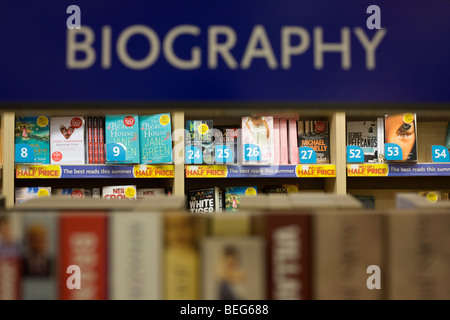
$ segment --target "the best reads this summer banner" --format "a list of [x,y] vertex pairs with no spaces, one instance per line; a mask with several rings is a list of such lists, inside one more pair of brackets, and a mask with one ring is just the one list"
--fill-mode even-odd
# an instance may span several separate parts
[[237,101],[338,102],[448,103],[450,95],[450,1],[438,0],[313,0],[235,0],[199,1],[173,0],[169,1],[137,0],[120,1],[84,0],[63,1],[59,0],[1,0],[0,5],[0,107],[11,102],[108,101]]

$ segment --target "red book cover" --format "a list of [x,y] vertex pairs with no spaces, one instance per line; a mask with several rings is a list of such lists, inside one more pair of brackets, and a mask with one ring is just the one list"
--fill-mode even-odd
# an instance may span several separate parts
[[99,164],[99,133],[98,135],[99,131],[99,118],[97,117],[93,117],[93,134],[94,144],[93,142],[94,148],[93,152],[94,158],[94,164]]
[[93,154],[93,121],[92,117],[87,117],[87,121],[88,139],[88,162],[89,164],[93,164],[94,163]]
[[[73,211],[66,212],[61,212],[60,222],[59,245],[59,270],[58,274],[59,300],[107,300],[107,216],[105,211],[85,211],[81,212]],[[72,265],[80,267],[81,281],[81,289],[69,289],[67,281],[72,274],[67,272],[67,268]]]
[[268,213],[265,219],[265,236],[267,240],[268,291],[267,296],[269,300],[312,300],[311,277],[311,252],[310,248],[311,242],[310,237],[311,229],[310,218],[309,214],[296,212],[290,213]]
[[100,164],[104,164],[105,162],[105,158],[104,139],[104,118],[100,117],[98,121],[98,142],[99,158],[99,162]]

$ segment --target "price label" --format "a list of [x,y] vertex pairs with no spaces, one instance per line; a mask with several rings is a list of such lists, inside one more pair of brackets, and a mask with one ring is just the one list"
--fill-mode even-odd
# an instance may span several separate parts
[[33,148],[28,145],[24,144],[16,144],[15,147],[15,162],[22,163],[30,163],[34,162],[34,152]]
[[245,144],[244,147],[244,161],[261,161],[261,152],[259,146],[252,144]]
[[358,146],[350,145],[348,145],[347,148],[347,162],[351,163],[355,163],[364,162],[364,153],[362,148]]
[[317,155],[314,149],[313,149],[309,147],[300,147],[299,150],[299,160],[301,164],[313,164],[317,163]]
[[437,145],[433,145],[432,148],[432,161],[435,162],[450,162],[450,158],[449,151],[446,147]]
[[195,146],[186,146],[185,151],[185,163],[188,164],[202,164],[203,162],[203,157],[202,150],[199,148]]
[[215,162],[218,163],[233,163],[233,161],[234,157],[233,152],[231,149],[224,145],[216,145],[214,151],[215,149]]
[[107,152],[106,157],[107,155],[107,161],[118,162],[124,162],[126,159],[126,149],[124,145],[122,144],[113,143],[109,143],[108,145],[107,143]]
[[392,143],[386,143],[385,146],[385,158],[387,161],[398,160],[402,160],[403,158],[403,153],[401,148],[398,144]]

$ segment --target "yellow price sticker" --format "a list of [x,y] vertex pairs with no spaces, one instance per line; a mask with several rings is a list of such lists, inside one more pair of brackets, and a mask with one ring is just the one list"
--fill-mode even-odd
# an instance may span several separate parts
[[46,189],[42,189],[38,190],[37,196],[40,197],[48,197],[49,195],[49,191]]
[[201,123],[198,127],[198,129],[197,129],[199,133],[203,135],[203,134],[207,133],[209,129],[208,125],[203,123],[202,125]]
[[434,203],[438,201],[438,195],[436,193],[432,192],[431,192],[426,195],[426,199],[430,202]]
[[134,188],[130,187],[129,187],[125,189],[125,196],[128,198],[134,198],[136,194],[136,190]]
[[169,124],[170,120],[170,117],[167,115],[162,115],[159,120],[160,124],[164,126],[168,124]]
[[409,124],[413,122],[414,118],[413,114],[411,113],[406,113],[405,115],[404,113],[403,120],[406,124]]
[[49,122],[49,121],[48,117],[44,116],[40,116],[37,118],[37,122],[38,126],[43,127],[44,127],[48,126]]
[[255,188],[251,187],[250,187],[246,189],[245,194],[247,196],[256,196],[257,192]]

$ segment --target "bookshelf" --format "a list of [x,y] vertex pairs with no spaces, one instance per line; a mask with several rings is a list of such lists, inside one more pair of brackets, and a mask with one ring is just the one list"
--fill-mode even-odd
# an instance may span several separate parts
[[[49,185],[56,188],[69,187],[97,187],[102,185],[133,184],[139,187],[171,187],[174,195],[181,196],[191,189],[215,186],[223,188],[229,186],[257,186],[260,191],[265,185],[282,184],[299,184],[299,192],[317,191],[333,194],[374,195],[376,199],[376,207],[382,209],[395,207],[395,193],[400,192],[433,190],[450,191],[448,180],[450,173],[450,163],[440,163],[432,162],[431,146],[444,144],[450,112],[441,110],[418,111],[418,163],[347,163],[346,154],[346,122],[351,120],[374,119],[390,111],[370,109],[363,111],[350,110],[342,111],[321,109],[315,110],[289,106],[283,109],[278,108],[277,112],[288,116],[294,114],[309,119],[325,119],[329,121],[330,139],[330,164],[306,164],[267,166],[263,165],[192,165],[184,163],[184,130],[185,120],[197,119],[201,120],[212,119],[215,125],[240,125],[240,117],[248,115],[271,114],[270,108],[266,107],[256,112],[254,107],[228,108],[224,106],[208,109],[188,107],[183,109],[172,107],[163,109],[138,107],[128,107],[127,112],[141,115],[170,112],[172,116],[173,144],[174,148],[174,165],[37,165],[14,165],[14,123],[15,115],[28,115],[67,116],[76,115],[70,110],[39,109],[2,112],[1,122],[2,144],[2,191],[5,198],[5,208],[14,208],[14,187]],[[97,109],[80,107],[75,114],[83,116],[114,114],[125,113],[118,110]]]

